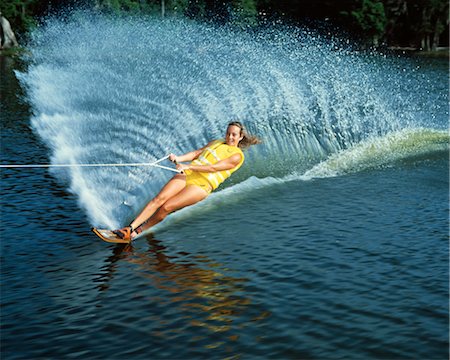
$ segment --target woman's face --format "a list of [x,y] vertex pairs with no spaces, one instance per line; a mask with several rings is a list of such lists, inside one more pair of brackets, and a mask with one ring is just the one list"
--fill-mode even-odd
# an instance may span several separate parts
[[231,125],[227,127],[226,138],[226,144],[230,146],[238,146],[239,142],[244,138],[241,134],[241,128],[235,125]]

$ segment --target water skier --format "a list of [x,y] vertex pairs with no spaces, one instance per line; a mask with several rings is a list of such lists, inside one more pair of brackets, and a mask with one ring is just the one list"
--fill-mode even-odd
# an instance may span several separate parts
[[[184,207],[192,205],[204,199],[234,172],[240,168],[245,159],[242,150],[261,142],[258,137],[248,134],[241,122],[230,122],[227,127],[225,139],[212,141],[203,147],[179,156],[170,153],[169,159],[177,164],[176,168],[183,172],[174,176],[148,204],[129,226],[113,231],[122,242],[129,242],[144,230],[148,229],[162,221],[169,214]],[[182,162],[191,162],[183,165]]]

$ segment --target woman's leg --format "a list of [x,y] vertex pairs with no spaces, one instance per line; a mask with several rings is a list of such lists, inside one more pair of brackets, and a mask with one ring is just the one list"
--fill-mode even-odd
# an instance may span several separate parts
[[146,221],[165,203],[171,198],[176,195],[185,188],[186,184],[186,175],[182,174],[178,174],[173,177],[160,191],[146,206],[130,225],[135,229],[141,225]]
[[207,192],[198,186],[194,185],[186,187],[176,195],[171,198],[162,205],[159,209],[148,221],[148,222],[141,226],[141,229],[144,230],[148,229],[160,222],[170,213],[180,209],[194,204],[204,199],[208,196]]

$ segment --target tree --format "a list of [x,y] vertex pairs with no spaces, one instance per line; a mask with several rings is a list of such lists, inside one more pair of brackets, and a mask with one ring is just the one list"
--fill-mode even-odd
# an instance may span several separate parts
[[290,22],[310,25],[314,26],[324,21],[370,40],[376,46],[381,40],[386,41],[388,45],[421,47],[427,50],[434,50],[439,44],[440,38],[449,23],[449,7],[448,0],[45,0],[0,0],[0,10],[7,19],[18,36],[26,34],[39,20],[50,13],[57,13],[63,9],[80,7],[109,12],[113,14],[138,13],[161,15],[165,14],[170,15],[178,14],[185,15],[191,18],[224,23],[230,22],[242,26],[258,25],[259,11],[270,19],[286,19]]
[[39,1],[37,0],[10,0],[6,1],[0,1],[0,11],[4,17],[8,19],[11,23],[14,30],[20,33],[25,31],[36,24],[34,18],[33,20],[32,11],[29,9]]
[[416,19],[416,33],[419,39],[420,47],[427,51],[436,49],[439,43],[439,37],[449,23],[449,5],[447,0],[413,0],[411,6],[411,11]]
[[354,10],[349,12],[343,11],[340,13],[345,17],[350,18],[356,31],[362,31],[365,35],[371,39],[373,45],[377,46],[379,43],[379,39],[384,35],[387,21],[384,5],[380,0],[358,0]]
[[0,50],[1,50],[13,47],[17,47],[18,45],[15,35],[11,28],[9,21],[2,15],[1,10],[0,13]]
[[253,26],[257,24],[257,20],[258,14],[256,0],[233,0],[232,4],[233,8],[233,22],[238,25],[245,26]]

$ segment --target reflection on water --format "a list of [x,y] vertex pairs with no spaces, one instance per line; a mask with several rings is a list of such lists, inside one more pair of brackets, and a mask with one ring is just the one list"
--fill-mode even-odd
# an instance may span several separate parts
[[[148,249],[144,251],[134,248],[132,244],[126,245],[116,245],[111,256],[105,260],[107,264],[104,268],[102,274],[96,280],[99,292],[110,291],[110,285],[121,262],[125,262],[137,266],[136,273],[146,281],[146,285],[150,288],[156,288],[162,291],[156,295],[148,296],[149,305],[172,307],[171,312],[178,312],[176,321],[172,324],[163,313],[158,319],[152,318],[152,322],[157,320],[162,326],[151,335],[163,338],[182,336],[191,336],[191,341],[204,343],[205,348],[218,348],[226,343],[210,336],[216,333],[222,333],[228,342],[239,339],[239,332],[246,324],[233,324],[239,319],[246,318],[245,314],[252,305],[250,298],[246,297],[245,285],[248,279],[229,276],[224,265],[214,261],[203,255],[194,255],[183,251],[174,256],[166,255],[167,248],[158,240],[151,235],[146,238],[148,245]],[[250,319],[252,323],[261,321],[271,315],[268,311],[261,311]],[[191,328],[198,328],[206,331],[196,331],[191,332]],[[184,326],[179,321],[181,316]],[[180,334],[186,331],[191,333]]]

